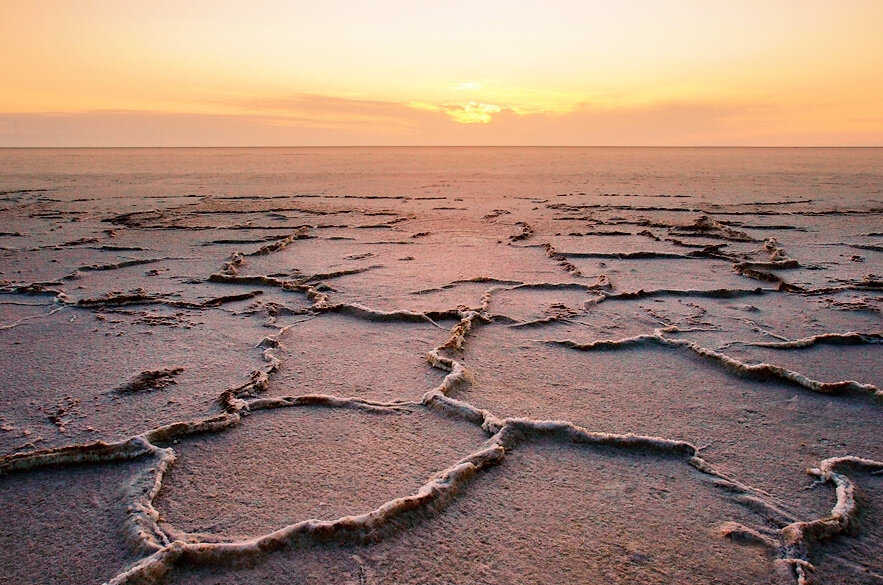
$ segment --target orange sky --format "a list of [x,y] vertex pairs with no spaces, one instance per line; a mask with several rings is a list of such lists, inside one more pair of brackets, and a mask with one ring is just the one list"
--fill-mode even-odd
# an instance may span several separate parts
[[883,145],[883,43],[880,39],[883,5],[880,0],[758,0],[470,1],[205,1],[3,0],[0,22],[0,146],[395,145],[422,144],[559,145]]

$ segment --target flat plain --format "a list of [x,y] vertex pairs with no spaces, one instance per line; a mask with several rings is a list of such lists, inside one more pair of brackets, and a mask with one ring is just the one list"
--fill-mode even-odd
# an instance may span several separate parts
[[883,150],[879,149],[218,149],[0,150],[0,515],[0,583],[883,583],[883,377],[881,307],[883,284]]

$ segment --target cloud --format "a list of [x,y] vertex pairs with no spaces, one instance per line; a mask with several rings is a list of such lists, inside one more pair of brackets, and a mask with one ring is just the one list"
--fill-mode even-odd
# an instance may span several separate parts
[[420,118],[407,109],[433,112],[443,112],[453,120],[464,124],[477,123],[487,123],[503,109],[496,105],[477,102],[435,104],[423,102],[408,102],[386,101],[332,97],[310,94],[299,94],[285,97],[265,97],[225,100],[218,103],[234,107],[250,114],[281,116],[294,122],[325,127],[329,126],[370,124],[384,124],[401,127],[413,127]]
[[[262,146],[374,144],[381,135],[361,127],[340,123],[317,123],[314,119],[255,115],[212,115],[202,114],[132,111],[93,111],[89,112],[37,114],[0,114],[0,147],[40,147],[179,146]],[[407,142],[394,138],[396,134],[386,131],[388,143]]]
[[215,102],[231,110],[226,114],[177,113],[140,111],[97,111],[54,113],[0,113],[0,146],[290,146],[371,145],[611,145],[615,146],[784,145],[883,145],[883,123],[835,130],[802,114],[772,103],[730,103],[686,101],[624,106],[577,104],[567,113],[523,113],[512,107],[479,102],[441,103],[382,101],[304,94],[285,97],[255,97]]
[[233,109],[233,113],[272,119],[274,124],[290,126],[300,126],[322,128],[359,128],[384,126],[391,131],[400,131],[414,126],[418,121],[411,116],[406,105],[399,102],[348,98],[310,94],[297,94],[297,95],[277,97],[254,97],[219,100],[214,103]]
[[412,102],[408,105],[415,109],[436,112],[442,112],[446,114],[453,120],[462,124],[476,124],[474,123],[486,124],[490,122],[495,114],[500,113],[503,109],[499,106],[471,101],[464,104],[436,104],[417,102]]

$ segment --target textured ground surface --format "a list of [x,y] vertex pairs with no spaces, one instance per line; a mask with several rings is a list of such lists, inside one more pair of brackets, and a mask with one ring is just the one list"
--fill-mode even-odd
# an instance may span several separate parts
[[0,390],[0,583],[883,583],[882,321],[883,155],[874,149],[854,154],[721,151],[653,152],[307,149],[292,151],[4,151],[0,156]]

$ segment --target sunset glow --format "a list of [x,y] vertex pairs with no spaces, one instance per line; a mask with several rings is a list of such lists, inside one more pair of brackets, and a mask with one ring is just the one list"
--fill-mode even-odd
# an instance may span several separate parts
[[286,2],[267,0],[244,2],[143,2],[11,0],[4,2],[0,34],[0,146],[495,144],[599,145],[882,145],[883,137],[883,49],[878,30],[883,18],[883,3],[871,0],[746,2],[555,1],[549,2]]

